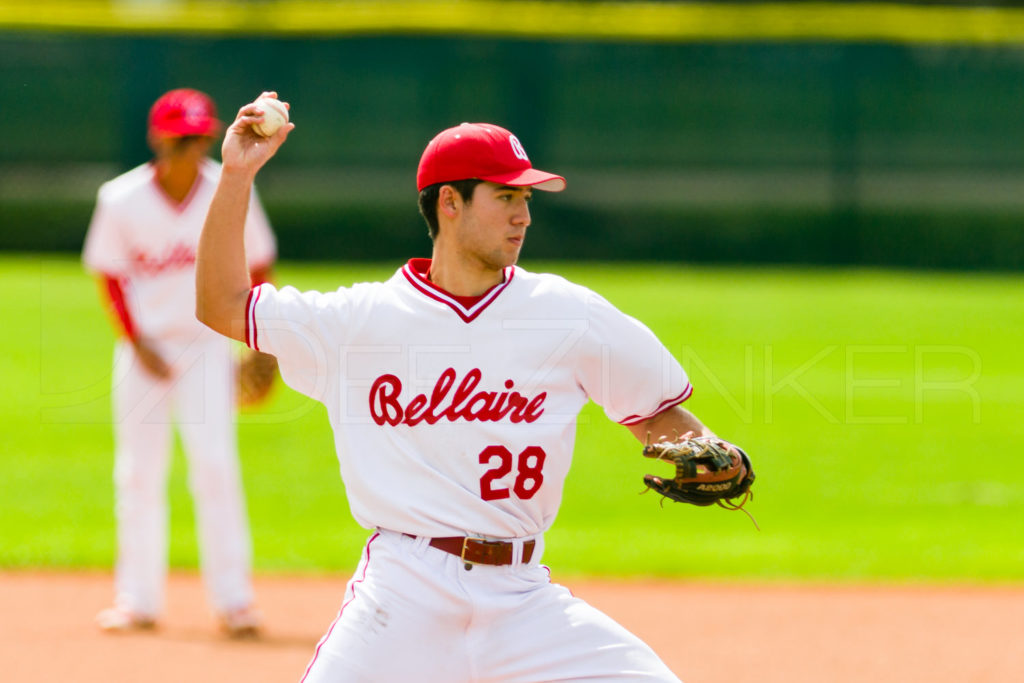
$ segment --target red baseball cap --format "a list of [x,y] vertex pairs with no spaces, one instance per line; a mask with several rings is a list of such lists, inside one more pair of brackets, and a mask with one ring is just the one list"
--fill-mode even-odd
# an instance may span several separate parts
[[148,125],[150,133],[163,137],[198,136],[214,136],[221,127],[221,122],[217,120],[216,108],[211,98],[203,92],[191,89],[175,89],[166,93],[156,100],[150,109]]
[[463,123],[458,126],[444,130],[435,136],[428,144],[422,155],[417,172],[417,188],[421,191],[430,185],[473,178],[516,187],[530,186],[540,190],[557,192],[565,188],[566,182],[563,177],[533,168],[521,143],[511,132],[497,125],[484,123]]

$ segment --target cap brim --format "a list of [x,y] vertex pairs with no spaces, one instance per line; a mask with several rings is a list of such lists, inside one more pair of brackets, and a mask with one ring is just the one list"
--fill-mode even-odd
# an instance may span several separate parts
[[221,128],[220,120],[212,119],[201,123],[186,123],[182,121],[177,121],[164,123],[152,126],[150,130],[154,135],[166,137],[204,136],[214,137],[218,134]]
[[482,180],[515,187],[523,187],[528,186],[542,191],[559,192],[565,189],[567,183],[563,177],[533,168],[529,168],[509,173],[490,175],[486,177],[480,176]]

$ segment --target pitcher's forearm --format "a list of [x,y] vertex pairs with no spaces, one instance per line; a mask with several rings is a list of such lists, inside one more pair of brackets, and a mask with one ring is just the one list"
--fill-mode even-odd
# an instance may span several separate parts
[[223,172],[209,209],[198,247],[196,270],[196,318],[213,330],[237,340],[244,341],[245,308],[250,287],[250,281],[244,247],[244,229],[253,179],[248,173],[225,168]]
[[659,441],[665,439],[674,440],[690,432],[695,436],[714,436],[713,432],[707,427],[693,413],[678,405],[644,422],[627,427],[640,442]]
[[[255,133],[252,126],[263,121],[263,109],[258,99],[239,108],[235,119],[227,129],[221,148],[222,166],[220,179],[207,215],[197,252],[196,297],[196,316],[198,320],[219,333],[244,342],[246,311],[250,282],[244,248],[244,228],[254,179],[259,170],[276,152],[295,125],[289,121],[268,138]],[[277,98],[275,92],[264,92],[261,97]]]

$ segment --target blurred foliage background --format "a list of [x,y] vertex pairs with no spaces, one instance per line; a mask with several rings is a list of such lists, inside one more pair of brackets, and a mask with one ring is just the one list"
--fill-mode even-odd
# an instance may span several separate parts
[[463,121],[493,121],[516,131],[536,165],[567,175],[570,190],[536,203],[529,253],[539,258],[850,264],[937,268],[1019,270],[1024,263],[1024,127],[1019,124],[1024,97],[1024,10],[991,3],[912,3],[430,2],[224,1],[140,0],[65,2],[0,2],[0,118],[5,135],[0,150],[0,250],[79,251],[99,183],[148,159],[144,122],[151,101],[171,87],[192,86],[213,94],[225,119],[266,88],[292,103],[297,129],[282,152],[259,177],[259,189],[280,237],[282,257],[290,259],[388,259],[428,252],[429,242],[415,209],[413,174],[422,148],[437,131]]

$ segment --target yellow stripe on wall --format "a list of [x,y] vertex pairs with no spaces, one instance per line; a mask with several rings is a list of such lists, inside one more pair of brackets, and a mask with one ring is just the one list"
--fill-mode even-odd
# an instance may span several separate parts
[[547,39],[623,40],[678,42],[749,41],[791,41],[1000,44],[1024,43],[1024,9],[905,5],[892,3],[765,3],[737,4],[632,2],[545,2],[509,0],[389,1],[264,0],[252,2],[174,0],[56,1],[1,0],[0,5],[0,28],[15,29],[133,33],[185,33],[287,36],[442,34]]

